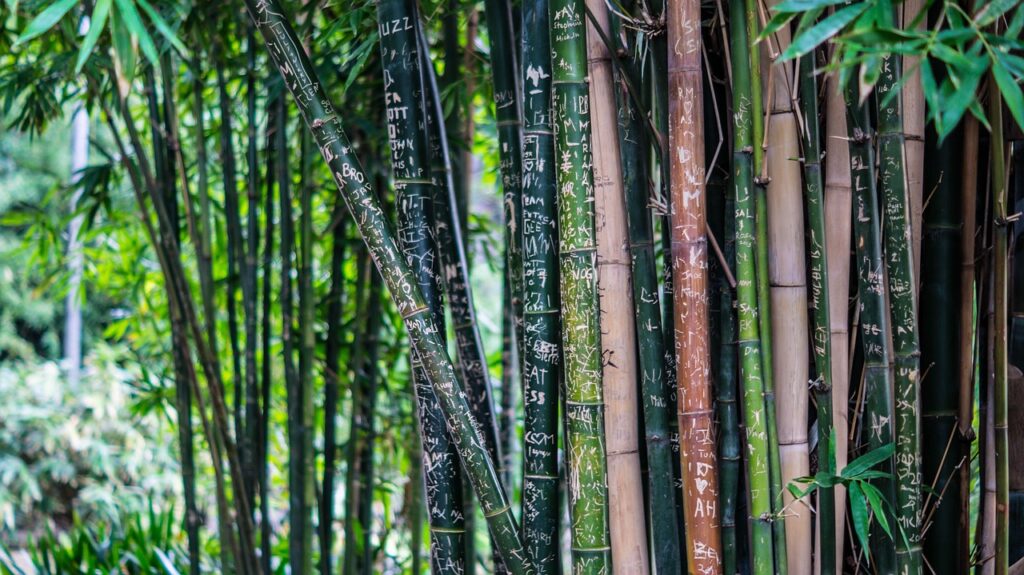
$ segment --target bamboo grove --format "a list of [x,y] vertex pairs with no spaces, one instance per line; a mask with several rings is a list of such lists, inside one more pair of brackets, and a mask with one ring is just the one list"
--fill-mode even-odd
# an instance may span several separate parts
[[148,245],[145,264],[155,270],[167,357],[157,362],[171,388],[180,462],[182,551],[166,556],[166,568],[191,573],[364,573],[663,574],[1015,573],[1024,567],[1024,279],[1016,257],[1024,192],[1024,7],[1015,2],[768,0],[411,0],[188,2],[171,0],[9,1],[1,10],[0,91],[12,129],[38,133],[75,103],[85,104],[95,129],[93,157],[119,176],[83,190],[95,218],[122,192]]

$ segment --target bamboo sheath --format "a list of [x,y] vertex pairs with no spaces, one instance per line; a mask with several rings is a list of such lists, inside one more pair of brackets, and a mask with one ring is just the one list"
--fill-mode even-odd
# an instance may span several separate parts
[[532,573],[533,569],[526,557],[516,522],[492,461],[483,442],[475,432],[473,416],[458,383],[441,334],[431,317],[422,295],[395,241],[395,237],[343,132],[341,121],[324,93],[312,66],[277,0],[247,0],[246,4],[250,14],[264,38],[270,55],[285,79],[286,85],[295,98],[325,160],[329,164],[338,186],[404,321],[414,348],[428,375],[428,379],[441,407],[467,474],[473,485],[498,548],[512,573],[521,574]]
[[[825,193],[824,200],[826,224],[825,236],[829,298],[829,327],[832,346],[831,379],[832,383],[835,471],[840,473],[847,463],[849,426],[848,408],[850,363],[849,358],[849,285],[852,215],[852,202],[849,151],[847,139],[846,110],[842,91],[839,86],[837,74],[827,76],[825,158]],[[835,486],[836,573],[841,571],[844,543],[846,499],[844,486]]]
[[[792,62],[778,63],[763,59],[772,69],[768,76],[771,80],[765,95],[769,103],[766,129],[767,139],[765,158],[767,173],[770,179],[767,184],[768,264],[771,296],[772,370],[777,406],[777,425],[785,517],[787,567],[790,575],[810,575],[812,568],[812,511],[808,500],[794,501],[786,486],[795,479],[809,474],[809,449],[806,418],[808,406],[809,356],[809,338],[793,335],[810,333],[808,318],[808,299],[805,258],[803,201],[799,144],[801,140],[793,104],[796,95],[792,93],[794,70]],[[784,27],[773,36],[780,52],[790,45],[790,29]]]
[[587,0],[588,19],[587,42],[593,159],[602,363],[609,501],[609,521],[614,573],[618,575],[643,575],[649,572],[643,491],[639,449],[637,360],[635,318],[631,280],[631,259],[628,249],[627,224],[618,131],[618,116],[610,48],[602,38],[610,38],[609,13],[604,0]]
[[558,218],[564,378],[567,472],[572,548],[572,570],[575,575],[605,574],[609,572],[611,560],[608,524],[608,499],[601,355],[594,199],[592,148],[585,18],[586,8],[582,0],[553,0],[549,5],[551,29],[553,106],[558,194]]
[[712,423],[713,416],[710,377],[710,346],[708,326],[708,254],[707,250],[703,112],[702,102],[700,2],[696,0],[670,0],[667,4],[668,82],[668,156],[671,203],[671,245],[674,297],[675,342],[677,359],[678,406],[684,502],[686,550],[689,573],[721,574],[721,547],[718,510],[717,454]]

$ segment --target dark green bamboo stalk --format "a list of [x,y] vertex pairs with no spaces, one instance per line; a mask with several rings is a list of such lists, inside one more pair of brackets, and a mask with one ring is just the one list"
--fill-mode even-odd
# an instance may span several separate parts
[[783,505],[783,493],[778,430],[776,422],[776,401],[774,387],[770,281],[768,260],[767,165],[764,158],[765,146],[765,119],[761,70],[760,44],[753,44],[760,33],[760,21],[757,0],[745,0],[745,17],[749,46],[747,50],[750,67],[751,142],[753,150],[752,174],[754,187],[756,275],[761,371],[765,409],[768,452],[768,470],[770,481],[771,527],[774,545],[775,572],[784,575],[788,570],[787,550],[784,519],[780,513]]
[[[501,326],[502,342],[501,365],[501,402],[499,418],[499,438],[504,458],[500,473],[504,485],[512,487],[514,483],[512,473],[514,468],[513,461],[516,434],[515,423],[515,399],[513,389],[518,378],[519,364],[515,347],[515,324],[512,300],[511,281],[506,269],[503,274],[502,293],[502,321]],[[508,261],[507,255],[503,259],[507,269]]]
[[517,52],[512,21],[511,4],[510,0],[485,0],[485,16],[487,21],[491,60],[491,67],[498,133],[505,225],[505,242],[507,246],[508,271],[510,275],[518,357],[522,358],[524,341],[523,324],[524,287],[523,267],[522,191],[521,187],[522,115],[518,79]]
[[772,508],[770,484],[769,439],[762,369],[760,328],[764,322],[759,321],[758,274],[756,199],[758,193],[754,189],[752,156],[756,155],[759,145],[754,144],[754,125],[761,107],[759,97],[752,97],[752,53],[757,51],[749,46],[744,3],[730,2],[730,36],[733,67],[732,72],[732,86],[734,115],[733,158],[733,186],[735,197],[735,215],[738,336],[743,419],[746,432],[746,474],[750,536],[751,572],[757,575],[773,574],[775,561],[771,524]]
[[994,433],[996,502],[994,564],[996,575],[1006,575],[1009,570],[1009,472],[1007,404],[1008,394],[1008,260],[1009,226],[1007,220],[1009,206],[1003,135],[1002,98],[993,81],[989,89],[988,113],[991,123],[990,153],[994,227],[993,232],[994,238],[993,247],[994,277],[993,294],[995,310],[994,319],[994,338],[993,425]]
[[247,96],[246,103],[247,125],[247,225],[243,272],[241,283],[243,301],[245,336],[245,387],[244,428],[238,433],[246,481],[245,489],[250,502],[255,501],[257,470],[257,451],[259,416],[259,401],[257,383],[257,313],[256,309],[257,293],[257,256],[259,249],[259,194],[260,186],[257,135],[257,104],[256,51],[254,29],[250,24],[246,31],[246,51],[247,55],[246,78]]
[[262,352],[261,375],[261,404],[259,442],[259,471],[261,565],[265,573],[271,573],[271,526],[269,518],[269,464],[270,432],[269,428],[273,382],[272,328],[273,308],[276,297],[273,292],[274,218],[274,188],[279,187],[278,158],[284,156],[286,133],[286,110],[283,97],[276,93],[268,103],[268,121],[264,211],[264,233],[261,334]]
[[567,453],[573,572],[580,575],[606,573],[611,567],[606,476],[603,393],[601,377],[601,357],[596,258],[596,241],[591,149],[585,6],[583,0],[554,0],[549,3],[552,57],[553,120],[557,163],[559,251],[565,389],[566,448]]
[[523,5],[521,81],[523,86],[523,143],[522,152],[524,315],[525,339],[522,358],[524,395],[524,464],[522,526],[530,557],[541,575],[558,574],[561,567],[559,533],[560,508],[558,493],[558,418],[561,353],[559,334],[558,229],[557,193],[551,103],[551,65],[549,0],[527,0]]
[[884,206],[883,230],[885,238],[884,249],[889,291],[890,317],[893,326],[895,406],[895,475],[897,479],[896,500],[896,520],[907,538],[896,537],[896,559],[898,572],[906,574],[920,573],[922,569],[920,541],[922,525],[919,404],[920,352],[917,327],[917,283],[914,273],[909,202],[904,162],[905,158],[901,94],[896,93],[884,107],[879,99],[899,88],[902,58],[897,56],[884,58],[883,69],[876,92],[878,125],[879,180]]
[[197,187],[196,191],[199,201],[199,210],[196,227],[197,239],[195,247],[198,259],[197,266],[200,283],[200,296],[208,343],[215,354],[217,349],[216,326],[217,321],[212,260],[212,224],[208,179],[208,161],[205,126],[204,76],[198,54],[190,64],[193,77],[191,88],[192,92],[193,114],[195,126],[193,134],[193,143],[196,155]]
[[224,196],[224,209],[227,235],[228,267],[226,282],[226,304],[228,315],[229,333],[232,364],[232,383],[234,391],[234,401],[233,410],[235,437],[242,437],[243,425],[243,379],[242,356],[238,323],[237,302],[240,275],[245,275],[244,269],[239,273],[239,266],[245,265],[235,158],[232,121],[233,103],[227,87],[222,41],[215,40],[215,66],[220,114],[220,138],[219,142]]
[[[649,199],[649,171],[651,166],[647,156],[651,143],[645,136],[640,110],[625,88],[626,81],[639,86],[637,77],[620,67],[620,83],[616,91],[619,110],[619,138],[631,260],[633,296],[636,313],[636,327],[640,373],[640,398],[643,410],[643,430],[645,437],[647,472],[647,504],[651,525],[651,540],[656,571],[663,575],[680,572],[681,568],[680,538],[669,421],[674,419],[670,406],[674,399],[665,371],[665,337],[663,332],[654,244],[654,231]],[[633,70],[640,70],[642,53],[633,41],[622,47],[634,55]]]
[[[868,108],[858,103],[858,82],[851,80],[846,90],[847,114],[851,168],[851,185],[854,196],[854,211],[855,257],[857,264],[860,338],[864,357],[864,392],[865,402],[861,428],[867,433],[866,450],[870,451],[887,445],[893,442],[891,394],[892,390],[892,376],[889,353],[890,322],[886,298],[887,289],[885,277],[874,163],[873,129]],[[895,555],[893,542],[888,540],[875,519],[871,529],[871,560],[878,573],[895,573]],[[874,482],[891,504],[895,501],[895,487],[892,480],[885,478]],[[886,470],[892,469],[890,461],[881,467]],[[851,490],[851,497],[857,497],[857,493]]]
[[[434,215],[435,186],[431,178],[429,141],[424,129],[428,124],[428,113],[423,107],[424,89],[416,21],[418,16],[411,0],[382,0],[377,3],[391,158],[399,220],[399,244],[431,311],[433,323],[445,334],[439,272],[438,249],[431,226]],[[412,363],[423,448],[427,508],[431,534],[431,562],[433,573],[448,571],[462,572],[466,569],[464,512],[462,502],[462,476],[455,449],[444,427],[443,416],[418,358],[414,355]]]
[[301,518],[303,525],[301,533],[302,554],[301,559],[302,573],[313,573],[313,529],[312,512],[315,505],[315,458],[313,440],[314,403],[313,398],[313,366],[316,343],[314,329],[316,297],[313,288],[313,246],[314,240],[312,220],[314,176],[312,162],[312,141],[308,134],[303,133],[299,149],[301,153],[299,191],[300,216],[297,275],[299,303],[298,329],[300,338],[298,372],[299,451],[289,451],[289,459],[298,459],[298,464],[301,468]]
[[373,532],[372,511],[375,489],[374,471],[375,417],[379,371],[378,367],[382,318],[382,307],[381,294],[382,286],[380,274],[375,269],[371,269],[368,311],[369,316],[368,335],[366,343],[362,391],[364,400],[361,405],[362,411],[360,419],[363,441],[358,444],[359,452],[357,458],[360,464],[359,499],[358,519],[363,533],[361,560],[357,564],[357,574],[373,571],[373,548],[371,544],[371,537]]
[[[808,233],[808,247],[810,286],[813,331],[811,340],[817,377],[812,385],[817,411],[818,439],[818,469],[832,476],[836,471],[833,437],[832,380],[832,361],[825,212],[821,163],[822,152],[819,127],[818,88],[813,53],[800,60],[800,99],[803,118],[803,156],[804,188]],[[817,496],[818,516],[817,562],[821,575],[832,575],[836,569],[835,489],[830,486],[821,486]]]
[[278,0],[246,0],[246,6],[268,44],[268,50],[294,96],[350,210],[404,321],[412,343],[445,416],[449,432],[457,437],[460,457],[482,506],[496,544],[511,572],[517,575],[532,573],[517,526],[492,460],[475,432],[472,414],[459,389],[453,366],[447,356],[444,341],[431,316],[408,265],[404,262],[391,230],[342,129],[341,121],[327,98],[308,58],[300,47],[297,37]]
[[[319,508],[319,519],[320,565],[321,573],[331,574],[334,520],[335,468],[337,449],[336,429],[337,407],[339,399],[339,362],[343,336],[343,313],[345,286],[344,266],[347,229],[347,213],[342,201],[337,198],[331,220],[334,226],[333,232],[331,264],[331,287],[328,294],[327,311],[328,330],[325,346],[324,385],[324,467]],[[354,413],[359,410],[359,404],[353,400],[351,408]],[[360,291],[357,285],[355,294],[357,305]],[[346,489],[346,498],[353,492]],[[350,385],[355,389],[355,383],[350,380]],[[348,441],[354,445],[352,435]]]

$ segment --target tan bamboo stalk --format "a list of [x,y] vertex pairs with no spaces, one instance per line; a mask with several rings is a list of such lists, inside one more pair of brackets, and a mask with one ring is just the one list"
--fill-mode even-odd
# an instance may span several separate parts
[[610,38],[609,14],[605,0],[587,0],[588,18],[587,47],[590,79],[589,88],[592,124],[593,154],[602,362],[609,503],[609,522],[614,574],[645,575],[649,572],[642,477],[639,456],[638,371],[631,269],[618,131],[618,109],[615,96],[611,50],[603,39]]
[[[903,129],[905,137],[905,168],[907,192],[909,198],[913,256],[914,262],[914,277],[920,283],[921,273],[921,250],[924,195],[923,187],[925,118],[925,102],[917,56],[903,56],[904,84],[901,91],[903,102]],[[924,0],[907,0],[902,4],[901,17],[901,26],[908,28],[924,6]],[[928,18],[921,18],[915,29],[924,29]]]
[[[846,110],[842,91],[836,73],[827,77],[825,159],[825,185],[826,241],[829,291],[830,329],[832,340],[833,424],[836,444],[834,448],[837,473],[842,471],[848,460],[849,413],[848,406],[850,372],[849,353],[849,285],[852,213],[852,199],[850,173],[849,148],[847,140]],[[841,574],[845,526],[846,494],[842,486],[838,484],[835,488],[836,552],[836,572]]]
[[667,4],[669,154],[668,158],[671,201],[671,250],[678,393],[677,399],[684,501],[685,539],[689,573],[721,574],[721,543],[718,512],[717,454],[713,431],[708,322],[708,249],[706,233],[706,207],[704,154],[703,97],[701,70],[701,28],[699,0],[670,0]]
[[[969,114],[964,120],[963,133],[963,161],[961,207],[964,224],[962,236],[960,291],[962,300],[960,306],[960,359],[958,419],[958,438],[963,444],[961,453],[968,454],[974,433],[973,426],[975,347],[974,315],[976,260],[975,238],[977,201],[979,131],[979,121]],[[962,559],[957,572],[966,572],[969,568],[970,546],[970,527],[971,465],[964,464],[960,468],[960,485],[959,502],[960,516],[958,544],[960,548],[958,556]]]
[[[775,386],[781,478],[783,487],[809,473],[809,449],[807,429],[809,362],[809,339],[800,335],[809,333],[805,254],[803,198],[800,157],[800,135],[793,103],[793,61],[783,63],[773,62],[769,73],[770,85],[766,83],[766,97],[770,105],[767,109],[765,161],[770,179],[767,185],[769,272],[773,350],[772,374]],[[788,490],[784,488],[787,564],[789,575],[810,575],[812,571],[812,511],[808,500],[795,502]],[[790,29],[784,28],[773,37],[780,53],[790,44]],[[771,49],[766,41],[763,49]],[[771,0],[771,6],[779,2]]]

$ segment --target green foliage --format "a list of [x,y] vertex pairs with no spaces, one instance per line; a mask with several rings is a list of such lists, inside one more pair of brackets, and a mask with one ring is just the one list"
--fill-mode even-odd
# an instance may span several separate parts
[[[875,468],[890,460],[895,452],[895,444],[890,443],[862,455],[850,463],[838,474],[820,471],[814,475],[797,478],[786,487],[796,500],[802,499],[820,488],[830,488],[840,485],[846,487],[849,499],[851,517],[856,535],[867,560],[870,561],[869,529],[872,520],[876,520],[891,540],[893,535],[890,525],[890,519],[895,524],[895,511],[887,499],[873,482],[893,480],[892,474],[880,471]],[[832,445],[836,444],[834,432],[828,440]],[[805,485],[803,489],[797,485]]]
[[0,540],[48,528],[47,518],[56,522],[58,528],[70,526],[72,517],[80,517],[88,523],[101,521],[116,525],[123,513],[144,510],[147,502],[172,496],[179,487],[177,463],[168,422],[153,412],[136,413],[140,388],[165,389],[161,381],[144,381],[141,370],[130,359],[124,348],[99,344],[88,358],[78,389],[71,389],[63,378],[60,367],[54,362],[10,362],[0,367],[0,422],[0,534]]
[[[975,3],[972,13],[953,0],[926,3],[925,8],[902,27],[894,21],[894,12],[901,2],[890,0],[867,0],[844,6],[837,0],[787,0],[772,8],[773,16],[761,36],[762,40],[799,17],[793,42],[782,55],[782,61],[803,56],[830,39],[836,44],[828,69],[839,70],[841,81],[844,85],[855,70],[859,75],[862,101],[870,94],[879,78],[884,56],[892,53],[920,57],[919,68],[927,105],[927,116],[941,138],[945,138],[958,124],[967,110],[987,126],[987,119],[976,97],[983,79],[990,71],[1016,123],[1024,128],[1024,95],[1019,85],[1024,79],[1024,42],[1020,37],[1024,24],[1024,7],[1011,0]],[[931,20],[935,25],[918,29],[918,25],[929,21],[929,8],[933,11]],[[818,21],[832,5],[836,12]],[[909,77],[915,70],[907,69],[903,78]],[[897,88],[886,97],[899,93]]]

